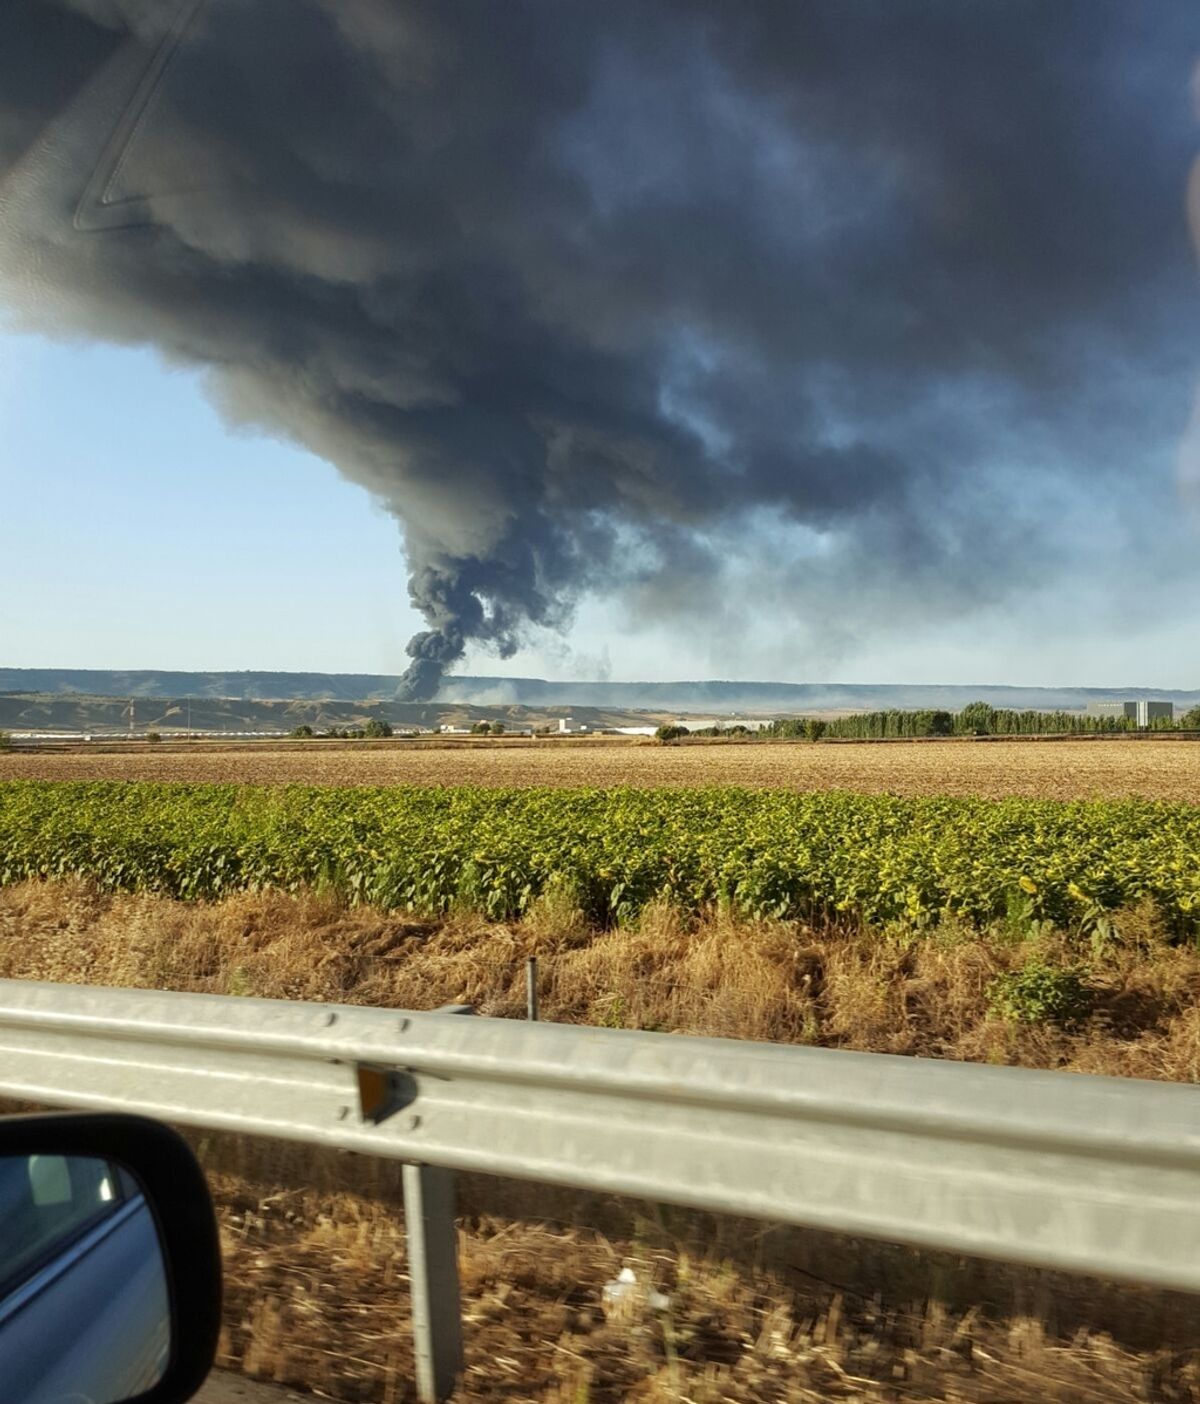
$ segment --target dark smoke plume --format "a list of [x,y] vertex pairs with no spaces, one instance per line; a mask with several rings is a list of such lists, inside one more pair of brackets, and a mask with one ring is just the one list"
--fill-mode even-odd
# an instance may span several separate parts
[[300,440],[383,500],[405,530],[412,600],[430,626],[410,642],[406,695],[426,699],[470,644],[510,655],[533,627],[563,627],[583,590],[630,587],[646,609],[689,608],[715,587],[725,558],[755,550],[816,614],[965,610],[1005,595],[1052,565],[1054,503],[1119,492],[1138,448],[1138,418],[1175,412],[1143,391],[1180,382],[1197,311],[1181,192],[1194,145],[1187,79],[1200,46],[1200,5],[1093,0],[666,0],[186,0],[4,0],[0,34],[0,268],[6,300],[26,327],[158,346],[166,356],[206,367],[224,413]]

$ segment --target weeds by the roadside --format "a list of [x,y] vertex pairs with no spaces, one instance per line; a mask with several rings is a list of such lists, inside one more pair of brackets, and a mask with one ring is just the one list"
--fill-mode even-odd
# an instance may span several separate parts
[[1151,904],[1115,913],[1105,940],[1032,922],[1022,931],[1006,919],[983,931],[949,920],[932,930],[900,921],[875,930],[850,921],[818,927],[796,922],[739,920],[725,912],[690,921],[669,903],[652,903],[629,926],[591,928],[564,893],[549,893],[519,922],[491,922],[467,910],[436,921],[417,921],[313,895],[237,894],[218,903],[194,904],[145,895],[103,893],[85,882],[71,880],[0,888],[0,976],[414,1008],[469,1002],[482,1014],[521,1018],[525,1009],[525,959],[537,955],[543,1019],[1194,1081],[1200,1077],[1200,951],[1173,942]]

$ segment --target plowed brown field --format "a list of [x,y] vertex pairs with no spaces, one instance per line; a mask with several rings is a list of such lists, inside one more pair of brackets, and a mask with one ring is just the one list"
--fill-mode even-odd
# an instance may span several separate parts
[[113,750],[16,751],[0,756],[0,779],[116,780],[329,785],[678,786],[729,784],[809,790],[838,788],[869,792],[994,796],[1017,795],[1061,799],[1136,795],[1200,803],[1200,742],[1172,739],[842,744],[768,743],[665,746],[597,741],[579,744],[511,742],[483,746],[413,743],[210,746],[203,744]]

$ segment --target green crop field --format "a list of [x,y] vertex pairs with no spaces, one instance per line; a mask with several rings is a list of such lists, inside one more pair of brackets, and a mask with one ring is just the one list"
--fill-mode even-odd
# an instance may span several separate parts
[[693,913],[724,904],[744,915],[788,917],[853,914],[875,923],[900,918],[932,922],[949,913],[978,924],[1013,912],[1066,924],[1094,921],[1098,914],[1144,898],[1154,901],[1179,935],[1193,934],[1200,909],[1200,807],[1138,800],[1073,802],[778,792],[725,788],[695,790],[291,787],[15,782],[0,786],[0,882],[68,875],[85,875],[106,888],[157,892],[187,899],[214,898],[242,889],[318,887],[353,901],[434,914],[462,904],[496,918],[521,915],[543,892],[564,891],[596,921],[628,920],[653,899],[666,899]]

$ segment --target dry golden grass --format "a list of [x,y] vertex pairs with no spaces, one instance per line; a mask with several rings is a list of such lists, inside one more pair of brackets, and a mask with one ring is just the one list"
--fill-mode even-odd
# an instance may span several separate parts
[[[650,906],[635,925],[601,932],[558,899],[546,898],[520,922],[494,923],[468,913],[426,922],[307,894],[241,893],[214,904],[190,904],[148,895],[104,893],[82,880],[0,887],[0,978],[22,978],[415,1008],[465,1001],[487,1016],[522,1017],[525,1005],[525,958],[538,955],[542,1015],[547,1019],[1167,1079],[1200,1081],[1200,952],[1169,944],[1150,909],[1118,913],[1119,938],[1094,957],[1051,933],[1031,942],[1001,925],[986,933],[953,926],[919,936],[903,928],[881,931],[714,917],[690,925],[668,904]],[[1094,1002],[1089,1018],[1070,1028],[1008,1024],[989,1009],[988,986],[997,975],[1018,968],[1035,951],[1053,965],[1085,961]]]
[[734,784],[804,790],[837,788],[870,792],[1066,798],[1139,796],[1200,803],[1200,743],[1157,737],[1144,739],[956,741],[849,744],[772,743],[655,745],[596,740],[584,743],[499,742],[486,745],[407,743],[291,746],[125,748],[121,751],[14,751],[0,756],[0,779],[83,780],[99,779],[241,783],[306,783],[340,785],[432,784],[519,786]]
[[[817,1400],[1200,1401],[1196,1300],[557,1190],[467,1176],[460,1178],[460,1236],[468,1354],[463,1400],[528,1400],[554,1404]],[[524,922],[498,926],[466,915],[426,924],[312,897],[243,894],[213,905],[191,905],[61,882],[0,888],[0,975],[410,1007],[466,1000],[487,1014],[521,1015],[525,955],[540,956],[544,1017],[1200,1081],[1200,954],[1168,945],[1148,911],[1121,913],[1121,937],[1088,974],[1098,993],[1094,1014],[1076,1029],[1011,1027],[988,1012],[987,984],[1029,954],[1014,932],[950,930],[914,941],[911,933],[711,921],[687,928],[671,908],[651,908],[634,928],[595,932],[570,908],[547,901]],[[195,1136],[219,1205],[228,1281],[222,1364],[349,1402],[412,1399],[408,1293],[397,1165],[368,1158],[226,1136]],[[666,1313],[640,1302],[617,1318],[604,1315],[603,1286],[623,1265],[670,1298]],[[1081,958],[1057,936],[1039,938],[1046,960]]]

